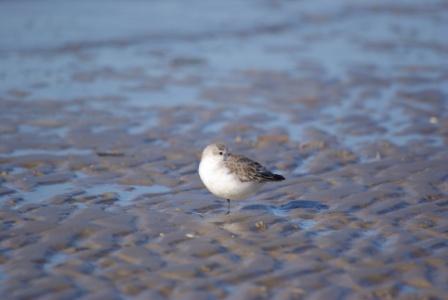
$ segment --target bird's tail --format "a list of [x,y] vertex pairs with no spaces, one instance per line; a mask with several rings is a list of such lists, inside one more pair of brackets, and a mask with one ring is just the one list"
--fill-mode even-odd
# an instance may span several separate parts
[[274,181],[281,181],[285,180],[285,177],[281,175],[277,174],[272,174],[272,176],[271,180]]

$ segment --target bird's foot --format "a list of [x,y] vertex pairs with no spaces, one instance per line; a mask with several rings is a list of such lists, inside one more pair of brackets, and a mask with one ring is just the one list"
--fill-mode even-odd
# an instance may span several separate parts
[[231,200],[227,199],[227,204],[228,204],[226,216],[227,215],[231,214],[230,213],[230,201]]

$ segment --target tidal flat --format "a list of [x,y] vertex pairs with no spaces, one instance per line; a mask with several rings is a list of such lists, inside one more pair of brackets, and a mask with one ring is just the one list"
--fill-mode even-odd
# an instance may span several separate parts
[[[448,292],[448,78],[447,2],[443,1],[179,1],[41,1],[0,1],[0,299],[197,299],[446,299]],[[226,202],[211,195],[200,182],[197,169],[202,147],[214,141],[224,141],[234,151],[256,159],[288,179],[278,184],[268,185],[251,199],[232,203],[231,214],[226,216]]]

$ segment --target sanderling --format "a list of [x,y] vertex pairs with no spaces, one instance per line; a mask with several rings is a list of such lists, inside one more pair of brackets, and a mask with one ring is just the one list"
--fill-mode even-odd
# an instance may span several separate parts
[[230,214],[230,200],[241,200],[256,192],[264,183],[272,181],[281,181],[285,179],[282,175],[275,174],[271,172],[259,163],[243,156],[230,153],[225,145],[221,144],[210,144],[203,150],[201,160],[199,166],[199,174],[202,181],[208,190],[213,194],[227,200],[228,207],[227,214]]

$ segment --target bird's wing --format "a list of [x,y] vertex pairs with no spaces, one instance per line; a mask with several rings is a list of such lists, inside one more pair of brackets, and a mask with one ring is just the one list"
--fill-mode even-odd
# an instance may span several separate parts
[[277,181],[284,180],[283,176],[275,174],[271,172],[259,163],[248,158],[244,156],[239,155],[229,154],[225,162],[226,166],[230,171],[232,173],[236,174],[240,181],[245,182],[256,182]]

